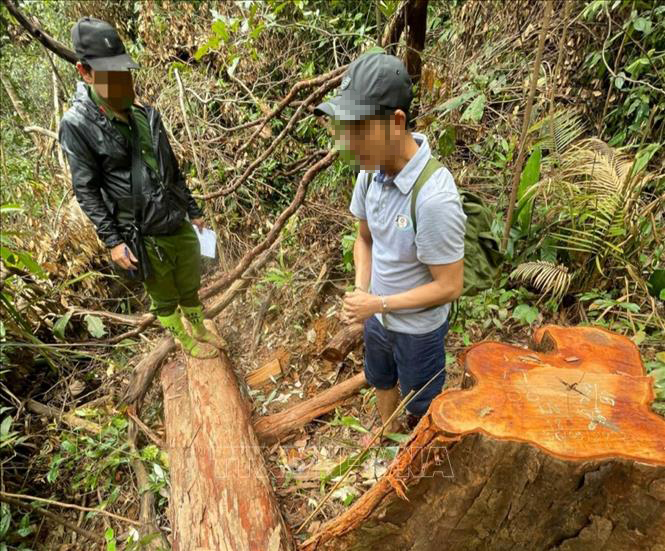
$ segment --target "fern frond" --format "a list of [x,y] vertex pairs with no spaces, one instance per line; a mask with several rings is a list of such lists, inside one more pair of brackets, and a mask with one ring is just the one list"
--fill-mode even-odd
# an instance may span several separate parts
[[528,132],[537,136],[535,146],[539,146],[543,149],[560,156],[565,152],[572,142],[576,140],[583,134],[585,127],[583,120],[580,115],[569,109],[563,109],[545,116],[530,127]]
[[563,297],[570,287],[572,280],[572,275],[565,265],[544,261],[522,263],[518,266],[511,273],[509,277],[523,282],[528,282],[543,293],[551,295],[555,300],[559,300]]

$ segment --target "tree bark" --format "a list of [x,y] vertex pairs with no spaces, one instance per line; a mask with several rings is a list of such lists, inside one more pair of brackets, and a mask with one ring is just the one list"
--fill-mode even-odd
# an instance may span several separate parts
[[665,535],[665,421],[649,409],[654,397],[651,377],[646,376],[637,348],[629,339],[598,328],[546,326],[535,332],[531,351],[500,343],[486,342],[470,347],[462,357],[469,380],[475,383],[468,389],[448,389],[439,395],[385,475],[346,512],[328,522],[301,547],[303,551],[338,549],[438,550],[445,544],[447,550],[589,550],[664,549]]
[[321,353],[321,357],[326,360],[333,362],[339,362],[346,358],[350,352],[357,348],[363,341],[363,324],[355,324],[353,325],[345,325],[333,338]]
[[254,424],[254,429],[259,440],[264,444],[270,444],[275,442],[314,419],[333,410],[345,400],[367,385],[364,373],[360,373],[336,385],[282,412],[259,418]]
[[406,4],[411,0],[403,0],[397,8],[391,20],[385,27],[381,44],[387,53],[391,55],[395,55],[397,51],[397,46],[404,28],[405,24]]
[[170,519],[173,532],[173,551],[208,550],[242,551],[251,550],[281,551],[294,549],[290,534],[277,506],[256,437],[250,423],[249,413],[239,391],[229,358],[222,352],[219,357],[207,360],[187,359],[187,367],[176,363],[167,365],[162,371],[167,446],[169,451],[171,482]]
[[406,10],[406,25],[407,25],[405,62],[407,70],[414,84],[420,80],[422,65],[421,54],[425,45],[427,25],[427,14],[428,0],[413,0],[407,3]]

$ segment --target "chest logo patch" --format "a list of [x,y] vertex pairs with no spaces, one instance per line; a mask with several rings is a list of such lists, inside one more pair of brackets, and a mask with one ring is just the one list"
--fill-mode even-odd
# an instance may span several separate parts
[[412,227],[412,223],[410,218],[404,215],[400,214],[395,217],[395,224],[398,229],[404,231],[408,230]]

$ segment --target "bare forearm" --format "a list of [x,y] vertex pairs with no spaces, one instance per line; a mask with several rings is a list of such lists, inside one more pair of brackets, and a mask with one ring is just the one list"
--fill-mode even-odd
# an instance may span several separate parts
[[371,277],[372,261],[372,245],[360,236],[355,240],[354,248],[355,280],[355,286],[365,291],[369,289]]
[[458,298],[460,293],[458,287],[453,284],[446,284],[434,281],[404,292],[384,297],[387,306],[389,311],[417,308],[427,308],[432,306],[436,306],[451,302]]

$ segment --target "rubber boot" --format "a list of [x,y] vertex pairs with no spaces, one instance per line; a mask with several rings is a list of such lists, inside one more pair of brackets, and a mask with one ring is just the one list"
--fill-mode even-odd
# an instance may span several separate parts
[[202,359],[209,359],[217,356],[217,351],[201,346],[188,334],[183,325],[179,312],[177,310],[169,316],[156,316],[160,324],[172,334],[180,344],[185,352],[193,358]]
[[196,340],[210,344],[219,349],[223,349],[227,346],[222,338],[206,328],[203,322],[204,318],[202,306],[189,307],[181,306],[179,307],[182,313],[192,326],[192,335]]

